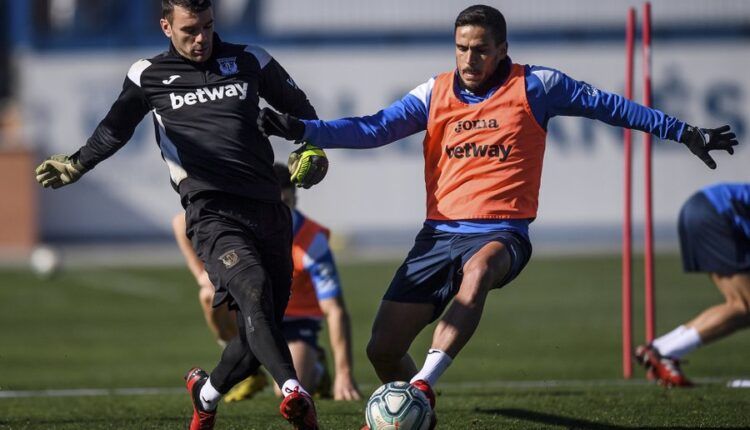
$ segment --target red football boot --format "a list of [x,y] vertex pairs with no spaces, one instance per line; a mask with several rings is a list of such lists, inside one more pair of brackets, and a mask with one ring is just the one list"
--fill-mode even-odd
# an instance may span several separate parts
[[186,382],[186,388],[189,393],[193,407],[193,415],[189,430],[213,430],[216,417],[216,411],[207,411],[203,409],[200,399],[200,391],[202,387],[208,379],[208,374],[200,368],[196,367],[188,371],[184,378]]
[[694,385],[689,381],[683,373],[680,367],[680,360],[669,357],[664,357],[651,344],[638,346],[635,351],[634,355],[637,362],[646,368],[647,372],[647,378],[651,380],[656,380],[658,384],[667,387],[690,387]]
[[411,385],[420,390],[425,396],[428,400],[432,410],[431,419],[429,430],[432,430],[436,428],[436,424],[437,422],[435,410],[436,398],[435,394],[428,382],[420,379],[411,383]]
[[434,410],[436,402],[436,397],[434,392],[428,382],[420,379],[410,384],[418,389],[426,396],[430,403],[431,408]]
[[296,390],[284,398],[280,406],[280,412],[283,417],[292,424],[295,430],[319,430],[315,407],[312,399],[308,394],[299,391],[299,387],[294,389]]

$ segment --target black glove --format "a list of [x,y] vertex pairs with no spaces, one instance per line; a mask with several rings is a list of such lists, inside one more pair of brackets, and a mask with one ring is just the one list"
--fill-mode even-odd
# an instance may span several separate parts
[[279,136],[288,140],[299,141],[302,139],[305,129],[304,123],[297,118],[287,114],[280,114],[269,108],[263,108],[258,116],[257,123],[258,128],[264,136]]
[[726,150],[730,155],[734,153],[733,146],[738,145],[735,133],[729,131],[731,126],[727,125],[714,129],[699,128],[687,124],[679,142],[686,145],[690,151],[703,161],[709,168],[716,169],[716,163],[708,153],[712,150]]

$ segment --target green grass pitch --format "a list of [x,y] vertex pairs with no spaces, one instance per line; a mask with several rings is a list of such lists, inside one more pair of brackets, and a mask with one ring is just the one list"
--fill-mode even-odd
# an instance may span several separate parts
[[[438,416],[441,429],[519,429],[750,428],[750,389],[727,389],[726,381],[736,378],[750,379],[750,337],[746,331],[692,353],[685,368],[688,375],[701,383],[692,390],[668,390],[646,383],[638,367],[632,381],[621,381],[620,322],[620,269],[618,256],[550,258],[535,257],[517,281],[490,296],[479,330],[438,384]],[[221,353],[204,324],[197,300],[197,288],[186,269],[176,268],[145,269],[117,268],[66,271],[45,282],[22,270],[0,270],[0,429],[187,429],[191,409],[187,395],[182,390],[182,374],[194,364],[211,369]],[[374,314],[397,263],[342,264],[341,273],[354,328],[355,373],[364,393],[369,394],[378,384],[364,352]],[[705,275],[683,275],[676,256],[660,256],[657,260],[657,332],[662,333],[722,299]],[[277,412],[278,402],[268,390],[252,400],[220,406],[216,429],[289,429]],[[364,422],[364,402],[318,401],[318,411],[323,429],[358,429]],[[413,345],[413,355],[419,365],[430,340],[430,329]],[[18,397],[44,390],[73,390],[86,388],[94,392],[70,391],[68,396]],[[642,314],[636,311],[636,345],[643,336]],[[153,393],[133,394],[126,388],[156,388]],[[642,288],[636,287],[635,310],[641,310]],[[638,272],[633,276],[639,286],[643,277]]]

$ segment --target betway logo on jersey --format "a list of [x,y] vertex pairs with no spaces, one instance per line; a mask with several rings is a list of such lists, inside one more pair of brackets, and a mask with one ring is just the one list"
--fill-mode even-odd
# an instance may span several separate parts
[[183,95],[172,93],[170,95],[171,104],[173,109],[176,110],[186,105],[194,105],[198,103],[206,103],[212,101],[222,100],[225,98],[239,97],[239,100],[245,100],[247,97],[248,83],[240,83],[210,88],[206,87],[197,89],[193,92],[188,92]]
[[496,119],[478,119],[476,120],[460,120],[455,123],[454,129],[455,133],[460,133],[463,131],[475,130],[486,129],[498,129],[498,124]]
[[502,162],[506,160],[512,151],[513,145],[494,144],[490,145],[478,145],[474,142],[469,142],[453,147],[445,147],[445,151],[448,157],[449,158],[464,159],[462,158],[481,157],[496,158],[498,162]]

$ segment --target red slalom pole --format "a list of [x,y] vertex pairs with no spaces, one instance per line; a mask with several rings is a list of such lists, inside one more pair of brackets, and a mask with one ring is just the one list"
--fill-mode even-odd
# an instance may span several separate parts
[[[652,181],[652,141],[651,134],[644,133],[644,176],[645,212],[645,229],[644,233],[645,249],[644,261],[645,279],[645,309],[646,341],[651,342],[655,336],[655,322],[654,265],[653,232]],[[651,45],[651,6],[649,1],[643,4],[643,17],[642,38],[643,44],[644,106],[652,107],[652,78],[651,71],[652,67],[651,60],[652,56]]]
[[[624,186],[622,238],[622,351],[623,377],[628,380],[632,375],[632,363],[630,355],[632,348],[632,130],[625,127],[623,136],[624,140]],[[626,65],[625,98],[632,100],[633,96],[634,43],[636,12],[635,8],[631,7],[628,11],[626,23]]]

